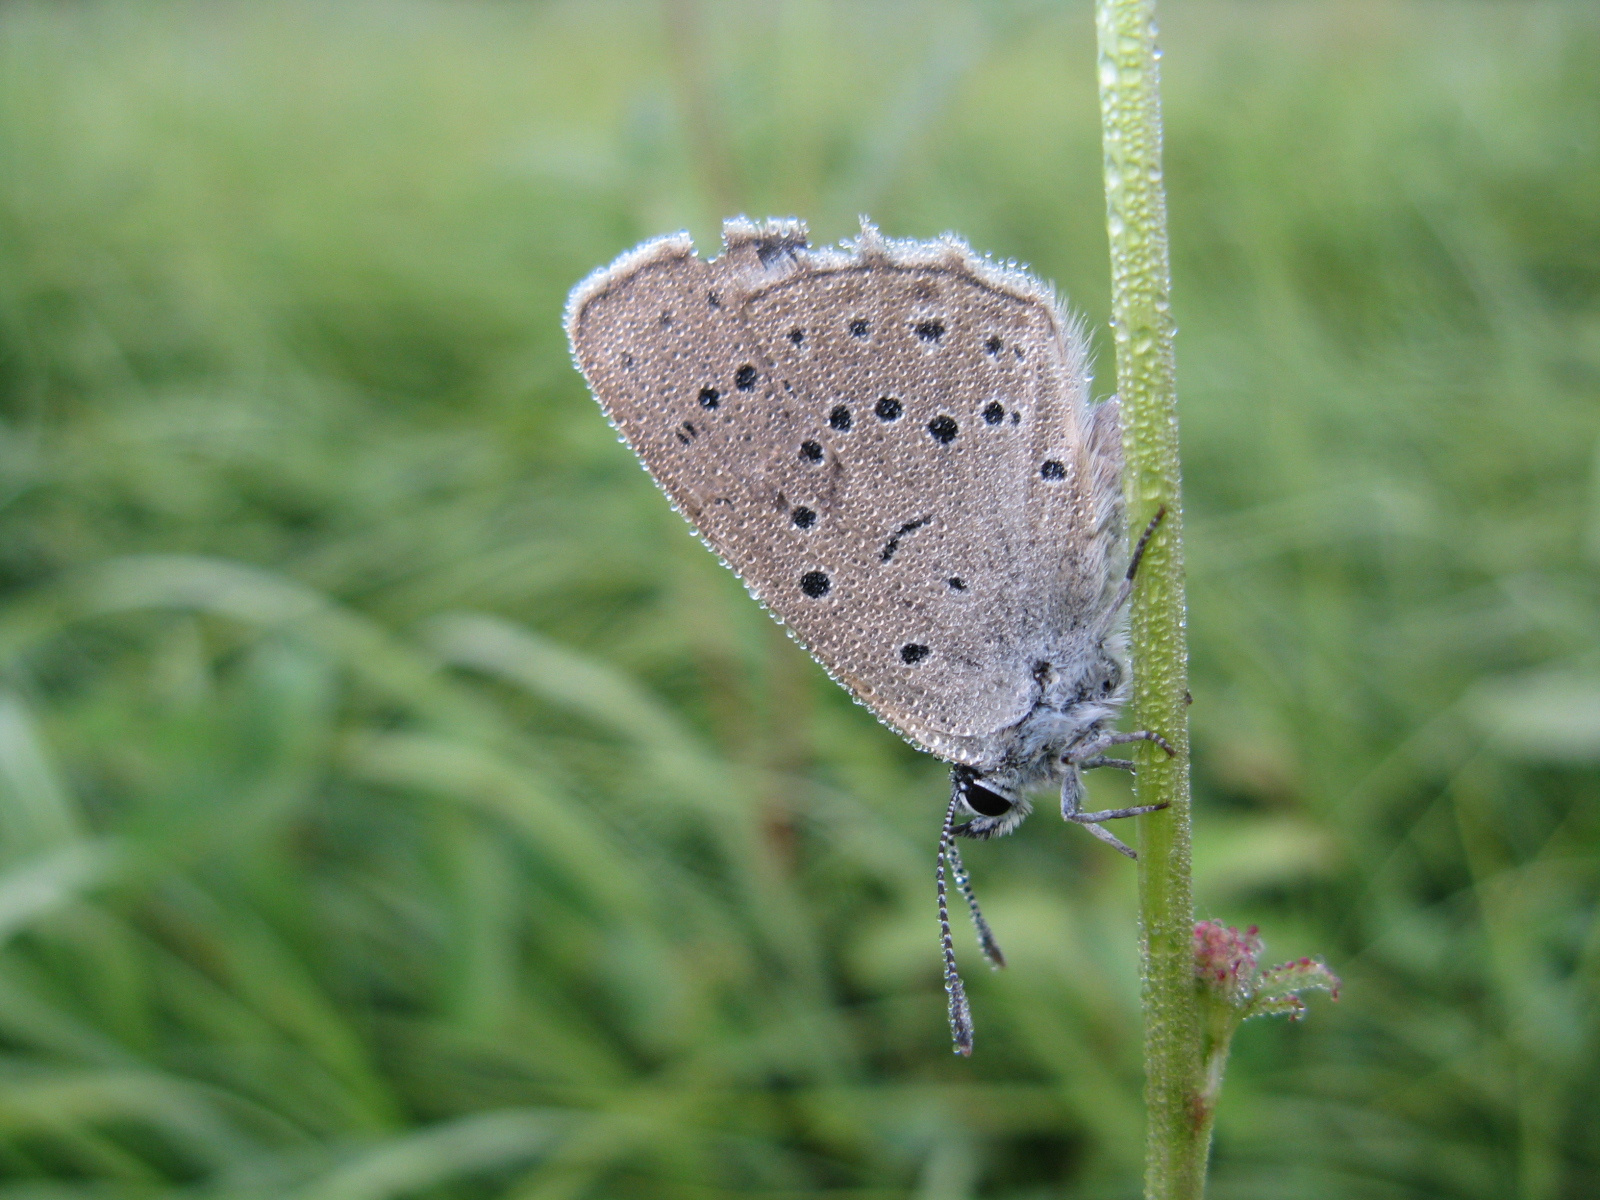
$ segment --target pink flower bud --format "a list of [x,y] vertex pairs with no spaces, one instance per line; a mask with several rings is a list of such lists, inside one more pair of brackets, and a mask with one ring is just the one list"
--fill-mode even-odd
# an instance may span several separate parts
[[1264,945],[1254,924],[1243,932],[1215,921],[1201,921],[1194,926],[1195,975],[1205,995],[1235,1013],[1232,1022],[1264,1015],[1288,1015],[1297,1020],[1306,1010],[1299,993],[1306,990],[1323,990],[1336,1000],[1341,981],[1322,962],[1306,957],[1262,971],[1258,961]]

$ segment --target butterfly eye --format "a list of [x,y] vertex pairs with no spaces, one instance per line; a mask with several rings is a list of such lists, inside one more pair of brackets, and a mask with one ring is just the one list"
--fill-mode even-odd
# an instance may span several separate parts
[[984,786],[971,768],[957,767],[953,772],[953,778],[962,801],[978,815],[992,818],[1006,816],[1015,806],[1015,802]]
[[1005,815],[1014,807],[1013,802],[998,794],[975,783],[970,783],[962,790],[962,797],[966,804],[981,816],[996,817]]

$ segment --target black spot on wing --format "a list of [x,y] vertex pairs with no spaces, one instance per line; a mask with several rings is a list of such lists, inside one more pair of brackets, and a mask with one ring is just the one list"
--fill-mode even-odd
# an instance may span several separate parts
[[800,589],[807,596],[813,598],[820,598],[828,594],[831,589],[831,581],[828,575],[821,571],[810,571],[802,575],[800,582]]
[[901,539],[905,536],[923,527],[929,523],[932,517],[923,517],[904,524],[887,540],[880,554],[880,561],[886,563],[892,560],[900,545]]

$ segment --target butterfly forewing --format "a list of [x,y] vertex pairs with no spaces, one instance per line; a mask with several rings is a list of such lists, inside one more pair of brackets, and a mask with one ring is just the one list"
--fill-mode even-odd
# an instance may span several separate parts
[[786,415],[770,401],[771,374],[745,345],[741,321],[724,308],[710,283],[711,267],[695,258],[691,242],[685,236],[648,243],[617,263],[606,282],[573,307],[569,322],[576,360],[611,420],[675,503],[719,551],[738,542],[738,528],[753,516],[748,499],[761,480],[750,460],[779,434]]
[[1118,454],[1114,415],[1090,410],[1081,343],[1038,283],[980,260],[958,242],[891,243],[867,228],[851,253],[807,250],[795,224],[729,222],[726,255],[707,264],[695,258],[686,236],[648,244],[575,290],[568,324],[578,362],[610,417],[659,483],[712,546],[838,679],[885,721],[916,742],[950,759],[972,758],[975,741],[1018,722],[1035,703],[1041,659],[1067,631],[1063,615],[1101,586],[1111,529]]

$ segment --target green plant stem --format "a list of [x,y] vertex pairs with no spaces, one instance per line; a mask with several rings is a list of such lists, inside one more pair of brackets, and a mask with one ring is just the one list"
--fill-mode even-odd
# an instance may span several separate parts
[[1135,785],[1139,804],[1165,803],[1163,811],[1141,818],[1139,878],[1147,1107],[1146,1197],[1150,1200],[1196,1200],[1203,1192],[1212,1116],[1212,1101],[1203,1087],[1202,1034],[1194,976],[1185,616],[1179,457],[1165,202],[1161,168],[1161,131],[1154,0],[1097,0],[1096,12],[1117,376],[1125,439],[1125,491],[1131,528],[1138,529],[1162,505],[1167,512],[1143,562],[1132,602],[1133,713],[1139,728],[1161,732],[1178,752],[1169,760],[1157,752],[1144,756]]

